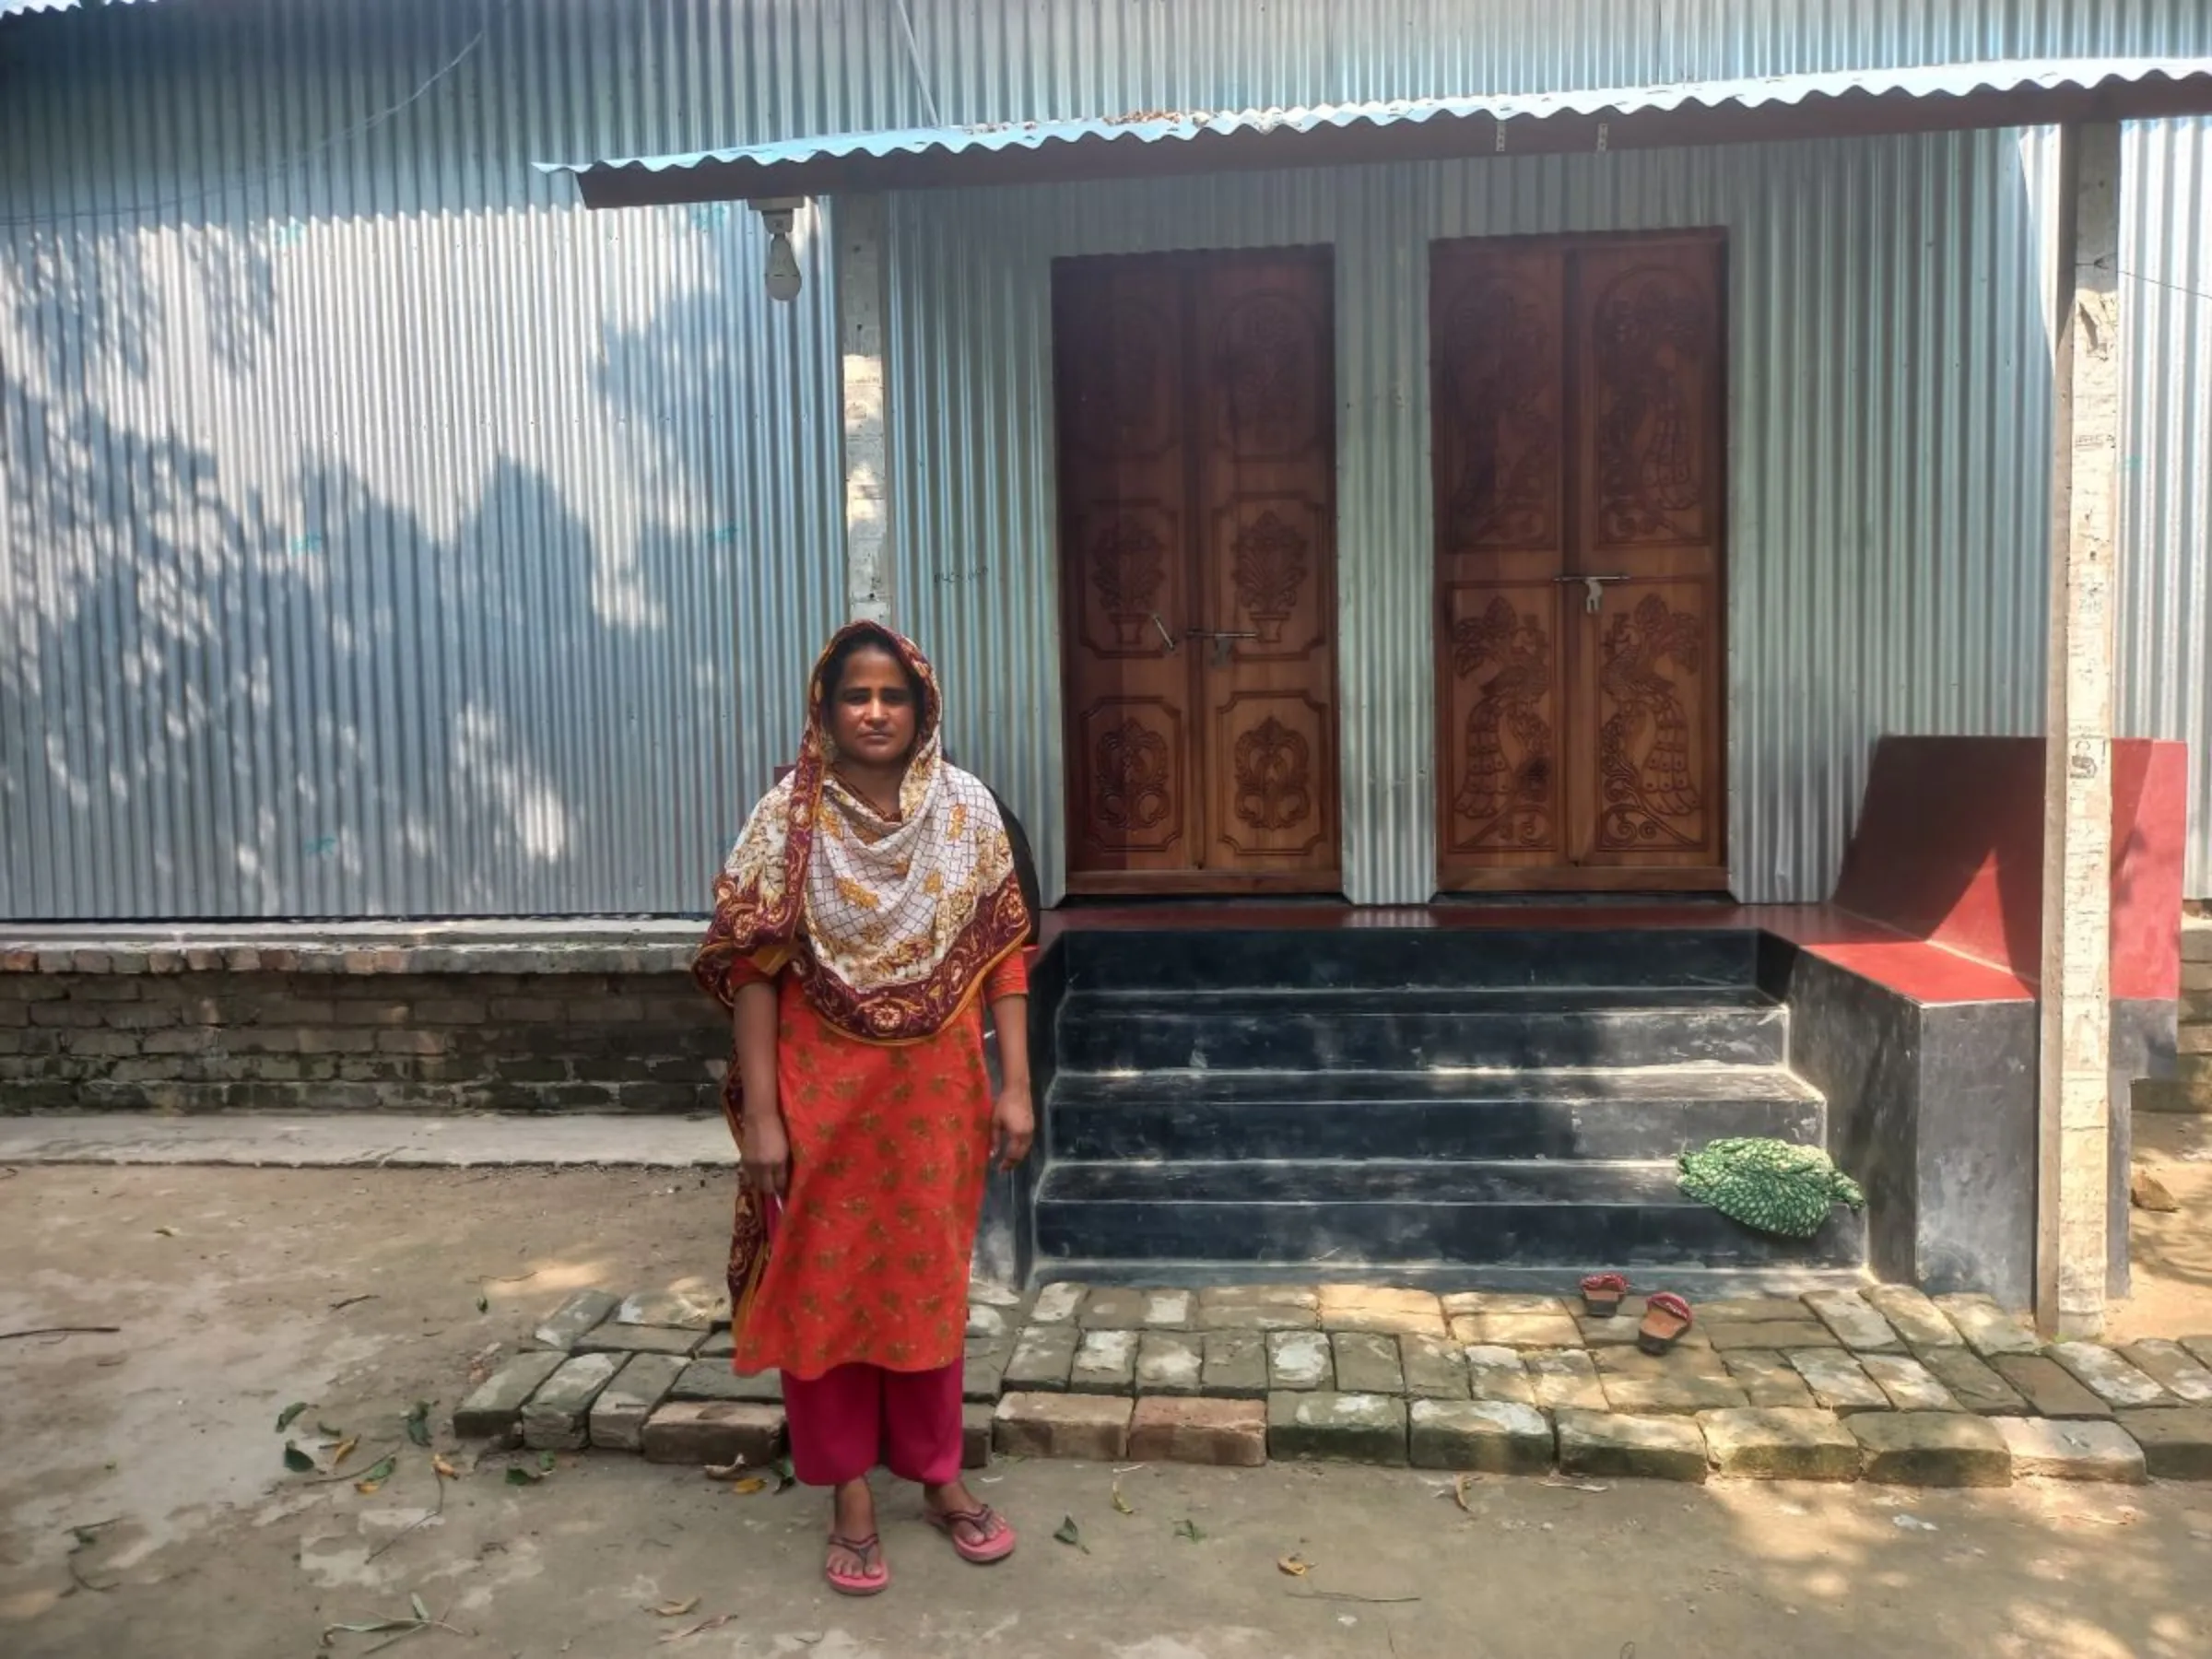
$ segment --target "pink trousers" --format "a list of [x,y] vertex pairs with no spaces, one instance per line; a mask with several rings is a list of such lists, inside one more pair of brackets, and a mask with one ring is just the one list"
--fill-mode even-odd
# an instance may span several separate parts
[[900,1372],[861,1362],[841,1365],[811,1381],[783,1373],[782,1386],[794,1473],[804,1484],[828,1488],[861,1478],[880,1464],[898,1477],[931,1486],[949,1484],[959,1477],[963,1447],[961,1407],[963,1366],[957,1362],[924,1372]]

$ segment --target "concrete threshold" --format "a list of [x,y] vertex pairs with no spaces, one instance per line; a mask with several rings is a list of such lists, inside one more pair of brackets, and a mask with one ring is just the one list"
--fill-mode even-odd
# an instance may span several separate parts
[[274,1167],[675,1167],[731,1166],[736,1161],[731,1136],[720,1117],[671,1117],[597,1114],[496,1114],[452,1116],[330,1112],[309,1115],[219,1114],[182,1116],[115,1113],[0,1117],[0,1163]]

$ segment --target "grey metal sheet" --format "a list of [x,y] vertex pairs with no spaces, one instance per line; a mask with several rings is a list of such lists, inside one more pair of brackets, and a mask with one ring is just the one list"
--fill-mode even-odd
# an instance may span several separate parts
[[1747,901],[1819,900],[1830,889],[1874,738],[1886,731],[2030,733],[2041,722],[2048,407],[2036,232],[2050,160],[2040,138],[1983,134],[1794,146],[935,194],[904,198],[899,219],[895,396],[902,403],[896,485],[908,508],[897,604],[945,656],[955,683],[988,685],[993,713],[959,739],[1034,822],[1059,823],[1062,789],[1050,442],[1049,290],[1053,257],[1192,246],[1333,244],[1338,274],[1340,656],[1347,888],[1362,902],[1419,902],[1434,891],[1431,528],[1428,473],[1426,249],[1433,237],[1721,226],[1731,234],[1730,832],[1734,890]]
[[[58,13],[77,9],[87,5],[88,0],[0,0],[0,21],[13,17],[42,13]],[[153,4],[155,0],[92,0],[92,3],[137,4]]]
[[611,207],[725,196],[735,198],[1184,172],[1450,158],[1483,150],[1496,154],[1613,149],[2017,125],[2212,112],[2212,60],[2155,58],[1938,64],[1641,87],[1455,96],[1291,108],[1133,112],[1120,115],[831,134],[717,150],[541,166],[545,171],[574,173],[589,206]]
[[2119,596],[2119,729],[2124,735],[2180,740],[2187,749],[2191,772],[2185,892],[2212,897],[2212,120],[2144,124],[2126,132],[2123,157],[2122,349],[2125,388]]
[[[484,9],[446,0],[254,0],[84,9],[0,32],[0,914],[54,918],[607,912],[693,910],[735,823],[793,743],[806,665],[841,611],[835,354],[818,240],[795,309],[760,297],[758,229],[741,210],[652,209],[594,218],[529,166],[538,157],[677,152],[928,122],[971,124],[1134,110],[1305,106],[2066,55],[2202,57],[2212,45],[2203,0],[1899,0],[1874,10],[1818,0],[912,0],[918,64],[883,0],[534,0]],[[1418,234],[1722,219],[1735,226],[1737,308],[1738,548],[1735,666],[1733,856],[1747,896],[1818,896],[1853,804],[1869,730],[2030,730],[2040,719],[2041,598],[2017,574],[2041,537],[2040,413],[2007,396],[2041,315],[2019,275],[2039,201],[1997,138],[1876,142],[1846,163],[1818,145],[1722,164],[1711,154],[1374,170],[1351,195],[1325,176],[1077,191],[1040,222],[1071,250],[1294,236],[1335,241],[1347,418],[1340,502],[1366,586],[1347,590],[1346,750],[1372,761],[1345,828],[1362,895],[1416,893],[1430,870],[1428,697],[1374,666],[1401,641],[1428,542]],[[1051,418],[1034,287],[986,210],[902,202],[900,258],[931,283],[902,302],[894,409],[915,537],[900,549],[900,617],[947,665],[957,752],[1001,782],[1052,848],[1060,792],[1046,477],[1029,430]],[[2130,447],[2122,632],[2128,729],[2190,740],[2195,759],[2189,890],[2212,895],[2212,686],[2206,670],[2212,259],[2205,123],[2170,121],[2128,134]],[[418,97],[488,15],[488,39]],[[1947,365],[1917,391],[1906,356]]]

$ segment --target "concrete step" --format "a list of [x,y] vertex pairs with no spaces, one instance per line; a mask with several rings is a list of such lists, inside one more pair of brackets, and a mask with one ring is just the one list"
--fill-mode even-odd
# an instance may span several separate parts
[[1063,1073],[1052,1086],[1048,1100],[1054,1156],[1078,1161],[1295,1159],[1349,1158],[1473,1159],[1664,1159],[1715,1137],[1755,1135],[1817,1145],[1824,1136],[1825,1112],[1819,1094],[1780,1067],[1710,1067],[1463,1075],[1434,1073],[1160,1072],[1131,1076]]
[[[1453,1293],[1473,1289],[1574,1297],[1584,1276],[1617,1269],[1619,1264],[1594,1260],[1538,1266],[1441,1264],[1348,1265],[1335,1259],[1318,1265],[1309,1258],[1230,1262],[1160,1257],[1138,1261],[1056,1258],[1038,1263],[1037,1275],[1041,1282],[1079,1282],[1085,1285],[1172,1288],[1250,1286],[1297,1286],[1322,1275],[1329,1283],[1384,1286]],[[1864,1265],[1832,1265],[1783,1261],[1747,1266],[1671,1265],[1664,1284],[1696,1303],[1718,1299],[1801,1295],[1817,1290],[1865,1288],[1872,1280]]]
[[1069,988],[1080,992],[1218,992],[1241,985],[1287,991],[1374,990],[1527,990],[1621,987],[1749,987],[1758,978],[1757,936],[1745,930],[1485,929],[1477,936],[1454,927],[1414,929],[1382,927],[1324,931],[1228,929],[1162,934],[1102,930],[1072,935],[1066,942]]
[[1756,991],[1700,988],[1506,992],[1294,991],[1074,993],[1060,1010],[1058,1053],[1063,1068],[1092,1072],[1298,1070],[1331,1072],[1431,1070],[1443,1067],[1536,1070],[1687,1065],[1780,1065],[1785,1058],[1787,1011]]
[[1338,1265],[1427,1263],[1542,1267],[1568,1262],[1602,1261],[1627,1266],[1750,1267],[1783,1263],[1849,1268],[1865,1259],[1863,1218],[1838,1206],[1818,1236],[1802,1242],[1757,1234],[1680,1193],[1672,1163],[1320,1160],[1150,1164],[1053,1162],[1038,1189],[1036,1224],[1040,1256],[1096,1261],[1202,1260],[1253,1263],[1303,1260]]

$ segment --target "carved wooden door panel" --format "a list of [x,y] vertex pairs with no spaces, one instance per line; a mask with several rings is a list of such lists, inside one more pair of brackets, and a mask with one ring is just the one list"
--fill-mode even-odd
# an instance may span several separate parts
[[1206,868],[1284,885],[1334,890],[1338,868],[1334,688],[1334,420],[1331,269],[1325,253],[1209,262],[1194,268],[1195,459],[1201,611],[1188,646],[1206,720],[1203,810],[1207,830]]
[[1706,239],[1587,248],[1575,254],[1578,569],[1607,577],[1584,619],[1576,700],[1584,740],[1596,740],[1569,778],[1578,862],[1585,868],[1724,888],[1722,695],[1725,666],[1722,630],[1723,243]]
[[1326,251],[1072,260],[1056,268],[1054,295],[1071,886],[1077,892],[1335,891],[1340,884],[1335,699],[1333,326],[1329,257]]
[[1681,240],[1453,241],[1434,247],[1431,292],[1437,555],[1440,875],[1445,888],[1725,888],[1722,617],[1723,384],[1722,242],[1699,236]]
[[1055,271],[1054,335],[1059,427],[1063,621],[1071,875],[1096,870],[1161,876],[1192,868],[1196,837],[1193,802],[1194,712],[1187,662],[1165,648],[1193,604],[1185,400],[1182,391],[1183,306],[1178,273],[1151,262],[1116,260],[1064,264]]
[[1564,255],[1557,249],[1506,242],[1437,243],[1431,283],[1434,427],[1432,474],[1441,619],[1439,677],[1441,853],[1447,888],[1480,873],[1535,872],[1571,865],[1562,756],[1566,635],[1564,459]]

